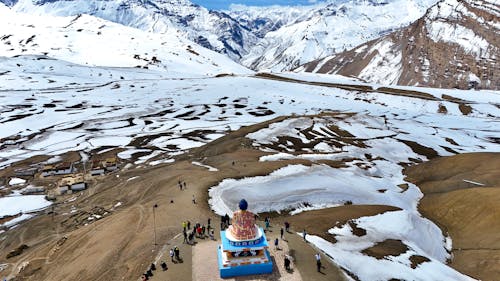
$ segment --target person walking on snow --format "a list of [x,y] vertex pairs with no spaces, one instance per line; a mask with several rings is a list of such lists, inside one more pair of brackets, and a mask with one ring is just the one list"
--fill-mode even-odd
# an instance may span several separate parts
[[307,233],[305,229],[304,229],[302,234],[304,242],[305,240],[306,242],[306,237]]

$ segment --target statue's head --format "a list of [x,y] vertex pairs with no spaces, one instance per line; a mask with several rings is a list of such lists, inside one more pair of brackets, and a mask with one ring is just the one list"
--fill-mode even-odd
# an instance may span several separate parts
[[248,206],[248,204],[246,200],[245,199],[241,199],[239,203],[239,209],[244,211],[247,210]]

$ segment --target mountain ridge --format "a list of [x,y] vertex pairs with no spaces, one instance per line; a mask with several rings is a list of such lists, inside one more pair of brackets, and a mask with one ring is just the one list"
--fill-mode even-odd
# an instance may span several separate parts
[[0,56],[12,57],[23,55],[42,55],[82,65],[117,67],[126,67],[149,68],[170,73],[181,73],[193,75],[215,75],[221,73],[250,73],[252,72],[223,55],[204,48],[172,31],[160,34],[147,32],[137,29],[125,26],[86,14],[75,16],[61,17],[45,15],[27,17],[10,10],[4,6],[0,6],[2,13],[0,24],[5,28],[0,31]]
[[468,89],[473,88],[500,89],[500,79],[496,65],[497,59],[500,54],[500,41],[497,35],[500,31],[499,13],[491,1],[481,0],[442,0],[428,10],[426,14],[411,25],[388,35],[360,45],[348,51],[308,63],[298,68],[297,71],[339,74],[349,76],[354,76],[369,82],[384,84],[392,84],[416,86],[427,86],[441,88],[453,88]]
[[10,0],[2,0],[2,2],[9,2],[11,7],[14,11],[37,15],[46,14],[60,16],[75,16],[79,14],[87,14],[102,18],[113,22],[140,29],[157,33],[167,32],[171,29],[182,34],[191,40],[209,49],[225,54],[234,60],[238,59],[247,52],[246,47],[253,44],[257,39],[250,31],[242,27],[231,17],[221,12],[211,11],[188,0],[157,0],[153,1],[131,0],[124,1],[118,0],[71,0],[67,1],[51,0],[36,1],[32,0],[18,0],[14,3]]

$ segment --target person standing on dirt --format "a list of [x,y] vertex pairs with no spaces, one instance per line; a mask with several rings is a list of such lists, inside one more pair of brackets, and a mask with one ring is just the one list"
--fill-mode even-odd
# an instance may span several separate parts
[[266,217],[265,221],[265,225],[266,231],[268,230],[270,226],[270,222],[269,218]]
[[288,255],[285,255],[284,260],[284,265],[286,270],[289,271],[290,269],[290,258],[289,260]]
[[188,238],[187,240],[188,236],[186,231],[184,228],[183,234],[184,238],[183,243],[188,243]]
[[184,220],[182,223],[183,230],[185,233],[187,225],[187,224]]
[[279,240],[277,237],[274,242],[275,248],[277,250],[278,250],[278,246]]
[[172,249],[170,249],[169,254],[171,258],[171,261],[174,262],[174,250]]
[[161,266],[163,271],[169,270],[168,269],[168,267],[165,261],[162,261]]
[[290,226],[290,225],[288,221],[287,221],[283,224],[285,224],[285,229],[288,234]]
[[177,246],[174,248],[175,258],[178,260],[180,260],[180,251],[178,247]]
[[187,221],[187,229],[190,230],[191,226],[191,225],[190,221]]
[[193,242],[194,236],[193,232],[192,231],[189,235],[188,240],[190,245],[192,245],[194,241]]
[[194,194],[192,196],[192,203],[195,204],[196,204],[196,202]]
[[315,256],[317,268],[318,273],[319,272],[321,272],[321,257],[319,253],[318,252]]
[[284,237],[284,228],[282,227],[280,231],[280,234],[282,241]]

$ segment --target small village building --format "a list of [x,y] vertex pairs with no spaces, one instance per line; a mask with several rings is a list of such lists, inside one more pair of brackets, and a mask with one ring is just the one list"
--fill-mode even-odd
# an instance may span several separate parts
[[22,189],[21,194],[26,195],[35,194],[44,193],[45,191],[45,187],[33,186],[30,185]]
[[60,175],[71,174],[75,171],[74,166],[72,162],[65,162],[58,164],[54,169],[54,174],[56,175]]
[[38,169],[34,167],[30,167],[32,168],[26,168],[16,169],[15,171],[15,175],[18,176],[34,176],[38,171]]
[[106,169],[106,171],[110,172],[115,171],[119,168],[118,167],[117,158],[115,157],[109,157],[111,158],[106,158],[104,165]]
[[67,193],[69,189],[69,187],[67,186],[60,186],[58,189],[59,195],[63,195]]
[[41,176],[44,177],[50,176],[54,175],[54,169],[55,169],[54,165],[44,165],[42,169]]
[[92,163],[92,168],[91,166],[90,174],[93,176],[104,175],[106,171],[105,167],[103,162],[98,160],[94,160]]
[[83,175],[81,174],[77,174],[79,175],[75,175],[62,178],[59,183],[59,194],[63,194],[69,191],[67,190],[77,191],[81,191],[86,189],[86,183]]

